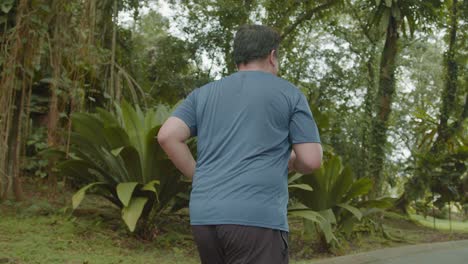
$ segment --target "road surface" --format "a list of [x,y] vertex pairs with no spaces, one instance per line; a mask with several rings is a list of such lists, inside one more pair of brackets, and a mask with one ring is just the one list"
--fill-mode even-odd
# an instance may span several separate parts
[[468,240],[461,240],[459,241],[453,241],[438,243],[431,243],[400,247],[383,249],[373,251],[350,255],[309,262],[311,264],[421,264],[468,264]]

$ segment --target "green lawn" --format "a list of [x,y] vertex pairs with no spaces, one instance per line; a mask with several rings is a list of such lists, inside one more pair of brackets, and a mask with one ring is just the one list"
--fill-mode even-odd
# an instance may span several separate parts
[[[121,221],[118,211],[106,204],[97,203],[92,198],[84,201],[82,211],[72,215],[69,206],[62,204],[51,205],[45,201],[34,200],[34,203],[0,205],[0,263],[74,263],[78,264],[111,263],[155,263],[162,264],[179,263],[184,264],[199,263],[197,252],[191,237],[187,215],[173,215],[167,218],[165,227],[156,234],[157,238],[150,242],[139,239],[129,234]],[[362,233],[358,238],[347,240],[344,248],[336,253],[340,255],[372,250],[378,248],[437,240],[444,241],[450,239],[457,239],[456,233],[450,234],[444,231],[434,231],[429,228],[418,226],[402,217],[395,214],[393,218],[388,216],[387,231],[400,237],[404,237],[405,241],[399,242],[393,242],[376,235]],[[313,241],[303,240],[300,234],[302,229],[301,221],[291,219],[291,263],[306,263],[313,259],[333,256],[333,254],[318,251],[313,245]],[[453,222],[454,231],[468,231],[468,223]],[[431,218],[426,221],[420,216],[412,216],[426,225],[432,226]],[[438,227],[448,227],[448,221],[439,220]],[[468,237],[464,235],[457,238],[462,239]]]
[[[411,214],[411,219],[415,220],[425,226],[433,228],[434,224],[433,223],[433,218],[429,216],[425,219],[423,216],[419,215],[415,215]],[[464,222],[458,221],[452,221],[452,231],[464,232],[468,232],[468,221]],[[450,230],[450,224],[449,220],[436,218],[435,220],[436,224],[436,229],[445,230]]]
[[111,230],[100,228],[100,222],[73,218],[67,219],[61,216],[40,216],[19,218],[10,216],[1,216],[0,221],[0,263],[111,263],[158,263],[162,264],[179,263],[199,263],[193,249],[185,246],[182,250],[175,247],[171,249],[155,243],[140,241],[132,237],[119,234]]

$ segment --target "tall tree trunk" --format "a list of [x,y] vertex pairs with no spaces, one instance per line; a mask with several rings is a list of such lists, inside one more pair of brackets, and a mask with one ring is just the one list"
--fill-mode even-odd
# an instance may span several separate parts
[[109,108],[110,110],[113,106],[114,102],[116,98],[116,94],[120,92],[117,91],[115,72],[116,57],[115,59],[116,51],[117,27],[118,13],[118,1],[114,0],[113,11],[113,27],[112,36],[111,55],[110,76],[108,91],[110,99],[109,104]]
[[[0,149],[0,180],[1,184],[0,195],[0,199],[11,198],[22,199],[23,195],[20,177],[20,173],[22,146],[22,139],[26,135],[24,123],[28,120],[29,115],[28,108],[30,91],[33,77],[34,67],[34,63],[39,53],[40,45],[38,45],[42,36],[37,35],[37,22],[33,22],[32,16],[37,19],[37,15],[31,13],[32,7],[29,0],[21,0],[18,4],[15,29],[11,34],[7,36],[7,40],[4,42],[6,54],[0,78],[0,141],[2,145]],[[23,42],[25,38],[29,42]]]
[[377,98],[377,115],[373,118],[370,139],[371,146],[370,165],[370,176],[373,181],[373,188],[370,194],[370,198],[375,198],[381,195],[383,191],[384,176],[382,172],[385,159],[385,146],[387,142],[387,136],[388,122],[391,111],[393,97],[395,90],[395,63],[398,50],[398,42],[399,38],[397,30],[398,30],[398,24],[396,20],[393,16],[390,16],[387,28],[385,44],[381,56],[379,75],[379,82]]
[[457,104],[456,99],[457,89],[458,67],[455,56],[456,50],[456,44],[458,24],[457,5],[457,0],[453,0],[452,5],[450,18],[449,41],[445,59],[446,63],[445,87],[442,93],[442,103],[440,112],[439,123],[437,129],[437,138],[430,150],[430,154],[437,155],[448,140],[453,136],[454,132],[448,125],[448,120],[453,112],[455,105]]
[[[16,95],[13,112],[13,119],[17,122],[13,122],[13,126],[9,132],[9,150],[7,158],[10,162],[7,166],[7,174],[10,180],[11,185],[9,186],[13,189],[8,190],[7,194],[7,198],[14,198],[18,201],[24,200],[23,190],[20,177],[21,167],[22,139],[26,133],[24,132],[25,114],[30,115],[25,110],[26,101],[29,101],[29,95],[30,83],[22,81]],[[26,74],[23,72],[23,80],[27,79]]]
[[[67,13],[62,10],[66,9],[64,0],[53,0],[51,4],[53,12],[55,15],[52,25],[52,33],[51,31],[52,38],[50,48],[50,65],[51,63],[53,81],[49,87],[50,95],[49,109],[47,121],[47,143],[49,148],[55,148],[60,144],[58,136],[59,122],[59,100],[58,96],[59,84],[62,80],[62,51],[64,48],[63,40],[65,37],[63,33],[64,29],[63,28],[67,23],[66,19]],[[56,163],[56,159],[49,159],[48,180],[52,190],[51,194],[55,194],[58,180],[56,173],[52,170],[52,166]]]
[[376,83],[374,61],[375,61],[374,54],[374,48],[366,64],[367,74],[368,79],[366,93],[363,106],[364,106],[364,112],[362,121],[361,134],[361,140],[362,144],[360,154],[360,165],[361,169],[358,173],[358,177],[360,178],[369,176],[369,168],[370,170],[369,160],[370,150],[369,137],[373,115],[372,116],[375,97]]

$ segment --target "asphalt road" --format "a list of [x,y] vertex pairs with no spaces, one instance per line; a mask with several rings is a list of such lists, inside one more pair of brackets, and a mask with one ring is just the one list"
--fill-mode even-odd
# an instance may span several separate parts
[[423,244],[385,249],[356,254],[316,261],[311,262],[311,264],[393,264],[468,264],[468,240],[463,240],[459,241],[453,241],[438,243]]

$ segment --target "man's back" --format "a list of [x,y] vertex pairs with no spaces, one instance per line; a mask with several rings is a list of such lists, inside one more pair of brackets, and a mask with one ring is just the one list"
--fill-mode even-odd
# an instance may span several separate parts
[[[288,199],[287,180],[288,161],[290,156],[290,148],[292,141],[302,141],[297,136],[301,133],[290,126],[293,117],[301,119],[301,115],[294,115],[298,111],[309,110],[303,94],[290,83],[269,73],[258,71],[241,71],[232,75],[206,85],[192,92],[184,103],[173,115],[188,123],[193,135],[198,135],[198,149],[197,162],[190,201],[190,216],[192,225],[236,224],[263,227],[288,231],[286,211]],[[308,135],[314,135],[306,141],[319,142],[317,130],[313,122],[309,122]]]
[[[281,38],[280,34],[271,28],[259,25],[244,25],[239,28],[233,43],[233,57],[239,72],[194,90],[163,125],[158,134],[158,141],[176,167],[186,176],[193,179],[190,201],[190,217],[193,235],[202,264],[239,263],[254,264],[288,264],[287,204],[288,200],[287,177],[288,168],[303,173],[308,173],[320,167],[322,152],[317,128],[305,96],[291,84],[277,76],[279,69],[278,51]],[[185,141],[192,136],[198,136],[198,153],[196,162]]]

